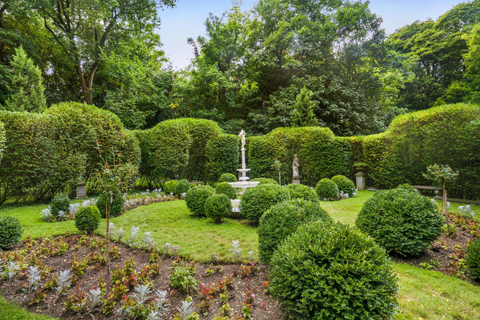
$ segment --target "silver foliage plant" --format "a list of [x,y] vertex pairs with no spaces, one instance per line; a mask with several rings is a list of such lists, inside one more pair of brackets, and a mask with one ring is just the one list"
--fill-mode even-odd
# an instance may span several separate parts
[[237,261],[239,261],[241,258],[241,253],[242,249],[240,249],[240,241],[236,240],[233,240],[232,242],[232,246],[233,248],[228,250],[232,253],[233,257],[234,255],[234,260]]
[[42,219],[42,220],[46,222],[50,222],[53,221],[54,218],[52,214],[51,213],[51,208],[49,205],[48,207],[44,209],[41,211]]
[[69,269],[64,270],[60,271],[58,279],[56,281],[56,289],[59,294],[61,294],[62,291],[67,288],[71,285],[71,280],[70,282],[72,275]]
[[37,289],[39,281],[41,280],[41,273],[36,266],[30,266],[29,268],[29,272],[27,277],[28,287],[29,290],[34,291]]
[[152,236],[151,237],[151,232],[145,232],[142,239],[143,248],[147,249],[152,250],[156,247],[156,245]]
[[179,315],[182,320],[187,320],[187,319],[193,312],[193,301],[189,302],[186,300],[184,301],[182,301],[182,305],[181,307],[177,307],[178,312],[179,310]]
[[472,210],[470,205],[466,205],[462,206],[459,206],[458,208],[458,212],[463,215],[466,216],[470,217],[468,218],[473,218],[474,214],[475,214],[473,210]]
[[99,288],[95,289],[91,289],[89,295],[88,293],[89,304],[90,302],[90,307],[92,310],[100,303],[102,295],[101,289]]
[[136,240],[138,232],[140,228],[132,226],[131,229],[131,233],[130,237],[127,242],[127,245],[131,247],[133,247],[137,244],[137,240]]

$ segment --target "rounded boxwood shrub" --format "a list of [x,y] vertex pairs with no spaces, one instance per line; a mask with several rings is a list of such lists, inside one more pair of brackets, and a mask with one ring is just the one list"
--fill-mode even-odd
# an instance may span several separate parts
[[206,216],[211,219],[218,223],[221,222],[223,218],[229,215],[232,211],[232,207],[231,202],[227,195],[223,194],[215,194],[207,199],[205,203],[205,208]]
[[339,191],[342,191],[352,197],[353,195],[356,191],[355,185],[352,180],[343,175],[335,175],[331,180],[336,184],[337,184]]
[[246,218],[256,223],[258,223],[261,217],[271,206],[288,199],[288,190],[279,186],[278,184],[268,184],[264,185],[258,185],[257,187],[249,188],[245,191],[241,198],[240,206],[242,214],[246,215]]
[[356,220],[356,226],[363,232],[374,238],[377,243],[388,251],[394,252],[404,256],[413,256],[421,254],[428,246],[440,236],[442,231],[443,219],[436,204],[432,203],[428,198],[413,192],[400,189],[391,189],[393,190],[377,191],[373,197],[366,201]]
[[216,193],[218,194],[222,194],[226,195],[229,199],[236,199],[237,197],[237,190],[233,187],[227,182],[220,182],[222,183],[218,183],[215,189]]
[[320,198],[321,199],[329,199],[327,200],[333,199],[337,199],[339,196],[339,190],[337,184],[331,180],[327,178],[324,178],[317,183],[315,191]]
[[176,184],[174,191],[175,194],[179,196],[183,193],[186,193],[190,188],[190,183],[185,179],[181,180]]
[[274,252],[281,242],[288,236],[296,231],[299,226],[309,222],[320,220],[329,223],[334,221],[323,208],[319,205],[318,199],[313,202],[302,199],[295,199],[281,202],[273,206],[263,214],[260,219],[259,226],[257,230],[259,237],[259,255],[262,263],[268,264]]
[[13,246],[19,243],[23,234],[23,228],[19,219],[15,217],[9,216],[0,216],[0,248],[4,250],[9,249]]
[[163,191],[167,194],[174,193],[175,191],[175,189],[178,183],[178,180],[171,180],[166,182],[165,182],[164,186],[164,190]]
[[301,199],[308,200],[313,202],[317,202],[318,201],[318,197],[314,190],[313,191],[310,187],[300,184],[290,184],[286,186],[286,187],[289,193],[290,199]]
[[51,214],[55,217],[57,217],[59,211],[63,211],[65,215],[69,215],[70,200],[67,194],[58,194],[52,199],[51,204]]
[[100,212],[96,206],[87,206],[79,209],[79,210],[75,215],[75,225],[79,231],[84,232],[91,233],[97,229],[100,223],[101,219]]
[[466,253],[466,257],[465,261],[467,266],[467,268],[472,278],[478,281],[480,280],[480,239],[477,239],[467,247]]
[[258,185],[273,184],[279,185],[279,184],[276,180],[268,178],[256,178],[251,181],[258,181],[261,183]]
[[[123,208],[125,200],[122,195],[115,195],[111,204],[109,203],[110,211],[109,209],[110,218],[118,216],[123,212]],[[110,202],[110,196],[106,196],[108,195],[103,193],[99,195],[99,196],[96,203],[97,208],[98,208],[102,218],[105,219],[106,217],[106,203],[107,197],[109,202]]]
[[189,210],[195,215],[205,215],[205,203],[208,198],[215,194],[215,190],[211,186],[205,185],[200,185],[189,189],[187,193],[185,198],[186,204]]
[[301,226],[279,246],[271,259],[269,289],[271,293],[281,304],[286,315],[292,319],[392,319],[396,309],[397,303],[395,297],[398,290],[397,280],[393,272],[392,264],[385,251],[370,238],[354,228],[338,223],[324,223],[320,220]]
[[395,189],[399,189],[408,191],[416,193],[418,193],[415,188],[414,188],[410,185],[406,183],[405,184],[401,184]]
[[219,183],[224,182],[236,182],[238,181],[235,175],[230,173],[223,173],[220,177],[218,181]]

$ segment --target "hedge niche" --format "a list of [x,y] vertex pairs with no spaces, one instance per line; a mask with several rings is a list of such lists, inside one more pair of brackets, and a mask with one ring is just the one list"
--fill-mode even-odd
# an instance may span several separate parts
[[[212,137],[207,143],[205,152],[207,157],[206,170],[208,177],[210,181],[215,181],[225,174],[232,174],[236,180],[235,174],[237,174],[238,165],[240,154],[240,139],[238,136],[230,134],[221,134],[221,135]],[[224,182],[223,180],[218,182]],[[233,182],[232,180],[227,182]]]

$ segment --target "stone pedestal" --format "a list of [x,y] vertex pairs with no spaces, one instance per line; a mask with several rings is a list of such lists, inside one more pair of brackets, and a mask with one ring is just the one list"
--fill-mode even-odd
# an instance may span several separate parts
[[361,172],[356,173],[356,186],[357,190],[365,190],[365,175],[364,173],[360,171]]
[[294,184],[298,184],[302,183],[300,181],[300,176],[293,176],[292,183]]
[[86,193],[86,183],[82,181],[78,183],[77,183],[75,191],[72,192],[70,196],[73,199],[84,199],[88,198],[88,197]]

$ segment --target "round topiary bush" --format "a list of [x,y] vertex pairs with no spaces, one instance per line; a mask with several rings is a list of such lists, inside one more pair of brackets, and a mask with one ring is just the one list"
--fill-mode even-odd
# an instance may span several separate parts
[[331,180],[336,184],[337,184],[339,191],[342,191],[352,197],[356,191],[355,185],[352,180],[351,180],[345,176],[341,175],[335,175]]
[[15,217],[9,216],[0,216],[0,248],[4,250],[9,249],[13,246],[19,243],[23,234],[23,228],[19,219]]
[[318,202],[318,197],[314,190],[313,191],[310,187],[300,184],[290,184],[286,186],[287,190],[288,190],[290,199],[302,199],[314,202]]
[[317,183],[315,191],[322,201],[324,199],[330,200],[331,199],[337,199],[339,196],[339,190],[337,184],[331,180],[327,178],[324,178]]
[[163,191],[167,194],[174,193],[175,191],[176,185],[178,184],[178,180],[171,180],[166,182],[165,182]]
[[388,251],[394,252],[404,256],[413,256],[421,254],[434,241],[440,236],[442,231],[443,219],[436,204],[432,203],[428,198],[407,190],[396,189],[382,191],[376,192],[374,196],[366,201],[356,220],[356,226],[363,232],[374,238],[377,243]]
[[418,193],[415,188],[414,188],[410,185],[406,183],[405,184],[401,184],[395,189],[399,189],[408,191],[416,193]]
[[221,222],[223,218],[229,215],[232,211],[232,207],[231,202],[227,195],[223,194],[215,194],[207,199],[205,203],[205,208],[206,216],[211,219],[217,223]]
[[273,184],[279,185],[279,184],[276,180],[268,178],[256,178],[251,181],[258,181],[261,183],[258,185]]
[[241,198],[240,206],[242,214],[246,215],[246,218],[256,223],[258,223],[260,219],[264,212],[268,210],[271,206],[288,199],[288,190],[279,186],[278,184],[268,184],[264,185],[260,185],[252,188],[248,188],[244,193]]
[[52,199],[51,204],[51,214],[55,217],[59,216],[58,215],[59,211],[63,211],[65,215],[69,215],[70,200],[67,194],[58,194]]
[[235,175],[230,173],[225,173],[221,175],[218,181],[219,183],[224,182],[237,182],[237,179]]
[[176,184],[174,193],[178,196],[179,196],[183,193],[186,193],[190,188],[190,184],[187,179],[182,179],[184,180],[181,180]]
[[75,215],[75,225],[79,231],[84,232],[91,233],[97,229],[100,223],[101,219],[100,212],[96,206],[87,206],[79,209],[79,210]]
[[108,197],[109,205],[109,212],[110,218],[118,216],[123,212],[123,208],[125,201],[125,200],[122,195],[117,195],[113,197],[113,202],[110,204],[111,199],[109,195],[103,193],[101,194],[100,194],[97,200],[96,205],[100,212],[101,216],[101,218],[105,219],[106,217],[106,201]]
[[237,197],[237,190],[233,187],[227,182],[220,182],[222,183],[218,183],[215,189],[216,193],[218,194],[222,194],[226,195],[229,199],[236,199]]
[[479,282],[480,278],[480,239],[477,239],[467,247],[466,253],[466,257],[465,261],[466,265],[471,277]]
[[392,264],[384,249],[378,246],[373,240],[356,229],[339,223],[325,223],[317,221],[301,226],[279,246],[272,258],[269,272],[270,278],[268,288],[271,293],[281,304],[286,315],[292,319],[392,319],[396,309],[397,303],[395,297],[398,290],[397,280],[393,272]]
[[189,189],[187,193],[185,198],[186,204],[189,210],[195,215],[205,215],[205,203],[208,198],[215,194],[215,190],[211,186],[205,185],[200,185]]
[[295,232],[300,225],[314,221],[320,220],[327,223],[332,223],[333,219],[328,214],[319,204],[318,199],[313,202],[301,199],[294,199],[281,202],[273,206],[263,214],[260,219],[259,226],[257,230],[259,237],[259,254],[261,262],[265,264],[269,263],[273,253],[279,245],[286,237]]

